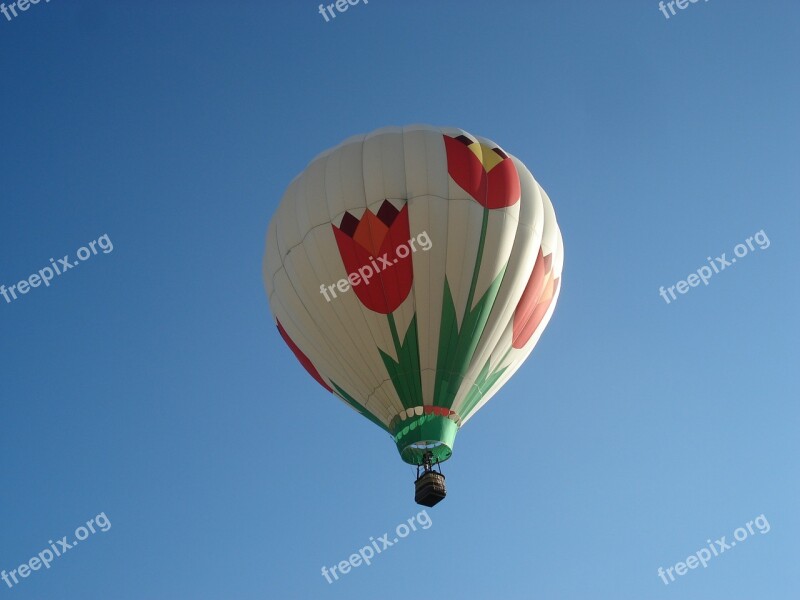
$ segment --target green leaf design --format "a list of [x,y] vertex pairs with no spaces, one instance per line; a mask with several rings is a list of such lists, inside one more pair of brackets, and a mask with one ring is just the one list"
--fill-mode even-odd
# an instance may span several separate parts
[[487,322],[506,270],[505,265],[473,309],[467,306],[460,331],[458,327],[455,307],[449,283],[446,279],[445,284],[434,394],[434,405],[451,408]]
[[343,389],[334,382],[330,381],[339,396],[354,408],[362,415],[388,433],[390,433],[386,425],[378,419]]
[[400,342],[393,314],[388,314],[388,319],[398,360],[389,355],[379,348],[379,352],[396,391],[404,407],[409,408],[423,405],[419,352],[416,313],[413,317],[402,342]]
[[492,388],[508,367],[508,365],[497,370],[490,374],[489,372],[490,358],[486,363],[477,377],[474,385],[467,395],[460,413],[461,419],[466,419],[488,390]]

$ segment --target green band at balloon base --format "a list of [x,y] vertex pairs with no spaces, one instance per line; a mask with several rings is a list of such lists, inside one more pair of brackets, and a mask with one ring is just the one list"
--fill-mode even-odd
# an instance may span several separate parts
[[425,454],[430,451],[434,462],[442,462],[450,458],[452,454],[455,437],[458,431],[458,427],[452,419],[440,415],[430,414],[425,414],[410,418],[397,424],[397,429],[394,438],[403,461],[413,465],[421,465]]

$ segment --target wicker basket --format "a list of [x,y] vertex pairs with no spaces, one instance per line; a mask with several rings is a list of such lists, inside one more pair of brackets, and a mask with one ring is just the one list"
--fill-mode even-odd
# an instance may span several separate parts
[[429,507],[432,507],[445,498],[446,494],[445,478],[442,474],[432,471],[428,471],[415,481],[415,500],[418,504]]

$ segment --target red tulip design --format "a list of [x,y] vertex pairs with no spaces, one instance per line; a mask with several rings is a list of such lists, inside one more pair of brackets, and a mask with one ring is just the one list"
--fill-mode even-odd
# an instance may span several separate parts
[[[376,214],[367,209],[360,220],[346,211],[339,227],[332,225],[339,251],[354,292],[364,306],[378,313],[389,314],[396,310],[409,294],[413,280],[413,267],[408,244],[410,237],[408,205],[399,210],[386,199]],[[406,252],[402,257],[398,253],[398,249]]]
[[316,368],[309,359],[298,347],[288,335],[279,321],[277,323],[278,331],[283,339],[309,374],[326,389],[330,392],[333,392],[332,388],[326,383]]
[[512,347],[516,349],[523,348],[527,343],[541,322],[554,297],[561,279],[552,277],[552,253],[544,257],[540,248],[533,271],[515,311],[513,319]]
[[462,135],[455,138],[443,135],[447,157],[448,172],[452,179],[486,209],[496,209],[511,206],[520,200],[521,191],[518,173],[511,158],[498,147],[492,148]]

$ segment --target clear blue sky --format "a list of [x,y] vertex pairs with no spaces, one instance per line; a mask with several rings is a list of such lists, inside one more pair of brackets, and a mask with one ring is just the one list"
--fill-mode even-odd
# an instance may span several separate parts
[[[666,20],[654,0],[546,2],[369,1],[326,23],[313,2],[86,2],[51,0],[0,22],[0,284],[12,285],[107,233],[114,246],[8,304],[0,296],[0,569],[10,571],[102,511],[112,524],[10,589],[0,580],[0,598],[141,600],[443,598],[577,599],[796,598],[800,531],[797,278],[800,181],[800,39],[797,35],[800,6],[794,0],[697,2]],[[548,329],[527,364],[460,434],[446,469],[449,497],[429,512],[432,523],[330,585],[320,573],[416,514],[412,468],[402,462],[388,436],[323,391],[298,365],[273,326],[259,272],[267,224],[287,184],[317,153],[354,134],[415,122],[457,126],[494,140],[526,163],[554,201],[566,253],[561,299]],[[763,229],[771,242],[668,305],[657,293]],[[656,574],[762,514],[772,526],[666,586]]]

